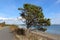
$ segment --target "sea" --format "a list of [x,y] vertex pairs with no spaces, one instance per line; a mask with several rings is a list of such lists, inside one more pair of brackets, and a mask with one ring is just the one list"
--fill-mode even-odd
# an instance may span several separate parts
[[[49,26],[45,26],[47,29],[45,32],[52,34],[56,34],[60,35],[60,25],[53,25]],[[27,25],[20,25],[20,27],[25,28],[27,28],[25,26]],[[34,28],[33,26],[32,28]]]
[[60,25],[52,25],[47,27],[47,32],[46,30],[47,33],[56,34],[60,35]]

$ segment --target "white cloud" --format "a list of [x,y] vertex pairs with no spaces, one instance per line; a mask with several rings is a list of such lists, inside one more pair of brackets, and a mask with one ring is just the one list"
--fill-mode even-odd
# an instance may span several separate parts
[[0,20],[16,20],[16,18],[8,18],[0,17]]
[[60,24],[60,18],[53,18],[51,21],[52,24]]
[[23,17],[13,18],[8,18],[0,17],[0,22],[4,22],[5,20],[6,24],[24,24],[25,19],[21,18]]
[[19,20],[25,21],[25,19],[21,17],[16,18]]
[[54,24],[60,24],[60,13],[53,13],[53,15],[51,15],[51,23]]
[[8,18],[0,17],[0,20],[26,20],[22,18],[23,17],[13,18]]

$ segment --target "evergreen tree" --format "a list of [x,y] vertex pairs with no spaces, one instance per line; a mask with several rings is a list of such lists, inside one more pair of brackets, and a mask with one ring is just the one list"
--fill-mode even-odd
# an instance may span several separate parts
[[[42,13],[42,8],[38,6],[30,4],[24,4],[23,8],[18,8],[18,10],[22,10],[21,17],[22,15],[22,18],[26,19],[26,23],[27,27],[28,28],[32,26],[40,26],[38,27],[44,26],[50,26],[50,19],[48,19],[44,18],[43,11]],[[43,28],[44,27],[42,27],[42,28]]]

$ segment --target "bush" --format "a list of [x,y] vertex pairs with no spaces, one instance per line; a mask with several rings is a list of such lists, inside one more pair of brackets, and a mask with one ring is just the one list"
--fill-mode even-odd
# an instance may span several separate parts
[[44,32],[48,29],[46,28],[40,28],[37,30],[44,31]]
[[22,29],[18,28],[16,31],[17,34],[20,35],[25,35],[25,30],[21,28]]

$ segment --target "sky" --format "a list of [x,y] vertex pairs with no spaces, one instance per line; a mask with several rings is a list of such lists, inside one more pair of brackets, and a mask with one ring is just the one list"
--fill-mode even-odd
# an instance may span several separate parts
[[51,23],[54,24],[60,24],[60,0],[0,0],[0,19],[10,19],[8,18],[12,19],[13,17],[13,19],[21,16],[19,15],[20,11],[18,10],[19,6],[21,9],[23,6],[23,4],[28,3],[29,4],[33,4],[39,6],[41,6],[42,7],[45,18],[50,18],[51,19]]

